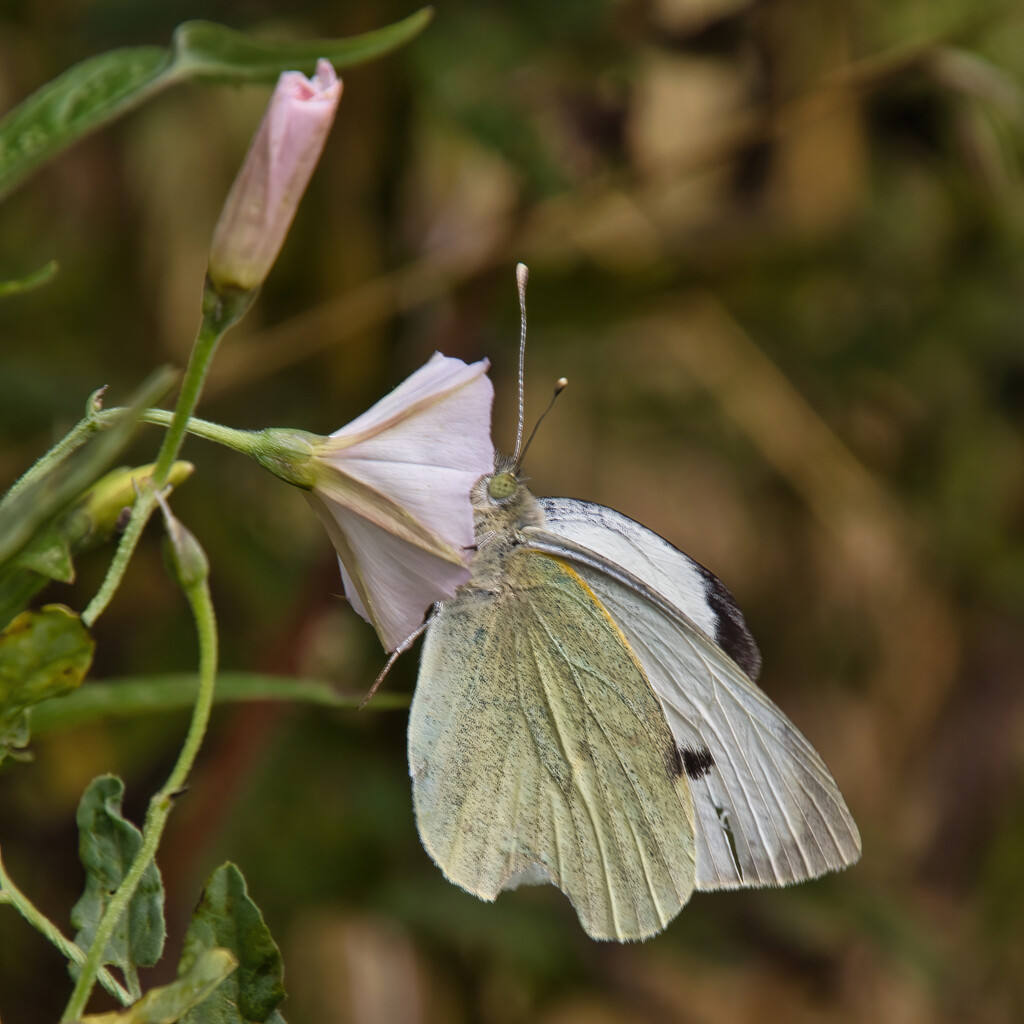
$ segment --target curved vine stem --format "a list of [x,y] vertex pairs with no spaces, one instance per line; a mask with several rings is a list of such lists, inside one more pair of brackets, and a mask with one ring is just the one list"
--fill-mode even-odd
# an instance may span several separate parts
[[82,1016],[97,977],[103,952],[118,922],[125,912],[146,869],[153,860],[175,799],[184,786],[204,737],[214,696],[218,648],[215,615],[205,576],[184,588],[195,620],[199,644],[199,687],[190,725],[177,761],[163,786],[151,799],[142,831],[142,846],[102,916],[73,991],[62,1018],[64,1022],[78,1021]]
[[[81,966],[86,960],[86,954],[76,943],[64,936],[57,926],[38,909],[16,885],[7,873],[0,858],[0,903],[9,903],[34,928],[56,947],[64,956]],[[109,993],[126,1006],[133,1001],[132,996],[104,967],[97,972],[97,979]]]

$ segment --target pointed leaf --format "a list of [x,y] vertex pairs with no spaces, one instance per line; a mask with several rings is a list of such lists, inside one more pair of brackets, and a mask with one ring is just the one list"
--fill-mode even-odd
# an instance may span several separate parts
[[161,77],[169,62],[169,52],[163,47],[138,47],[111,51],[80,62],[37,90],[0,121],[0,196],[5,193],[38,166],[86,134],[138,104],[159,86]]
[[173,73],[178,77],[191,77],[214,81],[274,83],[282,70],[298,70],[308,75],[313,73],[318,58],[327,59],[335,68],[355,65],[386,54],[409,41],[421,32],[433,17],[432,8],[424,8],[399,22],[352,38],[304,41],[268,42],[218,24],[204,21],[189,21],[179,26],[174,35]]
[[125,1010],[85,1016],[81,1024],[175,1024],[190,1010],[201,1005],[237,967],[237,959],[227,949],[215,948],[204,951],[197,957],[190,970],[173,983],[150,990],[137,1002]]
[[7,565],[5,573],[9,571],[27,570],[37,573],[45,578],[67,583],[74,582],[74,571],[69,541],[63,530],[63,524],[55,520],[38,531]]
[[80,685],[91,662],[95,644],[76,614],[61,605],[49,605],[38,611],[25,612],[16,617],[0,634],[0,761],[9,747],[24,747],[28,739],[25,710],[43,700],[69,693]]
[[[90,946],[100,919],[138,852],[142,842],[141,832],[123,817],[121,810],[124,788],[122,779],[106,774],[93,780],[84,792],[76,817],[80,835],[79,855],[87,873],[84,893],[71,911],[71,921],[77,932],[75,942],[84,949]],[[138,966],[151,966],[159,960],[165,938],[163,884],[156,864],[149,864],[124,915],[117,925],[104,952],[103,964],[113,964],[130,973]]]
[[176,82],[193,77],[230,83],[273,82],[283,70],[301,70],[311,74],[317,58],[325,58],[338,67],[360,63],[388,53],[416,36],[432,18],[432,9],[425,8],[398,23],[348,39],[276,44],[254,39],[227,27],[201,21],[186,22],[176,30],[172,47],[136,47],[112,51],[82,61],[36,91],[0,120],[0,197],[9,192],[40,165],[93,130],[109,122]]
[[200,904],[194,914],[186,935],[179,971],[188,970],[204,950],[215,947],[229,948],[239,960],[238,970],[201,1006],[190,1012],[184,1019],[189,1024],[240,1024],[280,1019],[274,1010],[285,996],[281,955],[258,909],[248,894],[243,876],[235,865],[229,862],[217,869],[207,882]]

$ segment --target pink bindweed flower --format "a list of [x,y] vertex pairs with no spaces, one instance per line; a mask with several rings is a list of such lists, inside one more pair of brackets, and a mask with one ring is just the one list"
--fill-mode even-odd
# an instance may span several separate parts
[[213,235],[208,274],[211,283],[219,291],[232,288],[248,292],[260,287],[276,259],[330,131],[342,92],[342,84],[329,61],[321,59],[312,80],[296,70],[282,73],[246,157],[227,198]]
[[471,576],[467,567],[475,537],[470,491],[476,480],[494,467],[489,423],[494,390],[486,374],[489,364],[485,359],[470,365],[436,352],[430,361],[360,417],[330,436],[312,442],[308,499],[323,522],[338,553],[345,592],[354,609],[374,626],[386,650],[392,651],[421,625],[426,610],[435,602],[450,597]]

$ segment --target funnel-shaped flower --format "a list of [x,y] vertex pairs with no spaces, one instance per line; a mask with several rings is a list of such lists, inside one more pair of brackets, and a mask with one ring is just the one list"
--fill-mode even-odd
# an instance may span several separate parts
[[312,80],[296,70],[282,73],[246,157],[226,201],[214,233],[209,262],[209,280],[219,292],[232,287],[248,293],[262,284],[278,255],[299,204],[322,151],[340,100],[343,86],[329,61],[320,60]]
[[469,365],[436,352],[429,362],[359,418],[312,446],[312,487],[306,495],[326,527],[339,556],[345,591],[354,608],[374,626],[386,650],[392,651],[419,627],[428,606],[453,594],[470,577],[467,564],[475,537],[470,492],[473,482],[493,468],[490,416],[493,393],[485,360]]

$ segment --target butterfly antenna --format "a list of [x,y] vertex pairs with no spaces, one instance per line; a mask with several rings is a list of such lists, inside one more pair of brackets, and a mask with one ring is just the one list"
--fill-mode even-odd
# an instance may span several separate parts
[[537,421],[524,447],[522,452],[518,457],[515,464],[515,470],[518,471],[536,434],[541,424],[551,410],[556,400],[568,384],[567,378],[563,377],[557,380],[555,386],[553,394],[548,405]]
[[526,287],[529,273],[528,268],[524,263],[520,262],[516,268],[516,276],[521,318],[521,331],[519,355],[518,380],[518,422],[514,462],[518,465],[521,458],[521,451],[524,428],[524,381],[525,351],[527,324],[526,305]]

